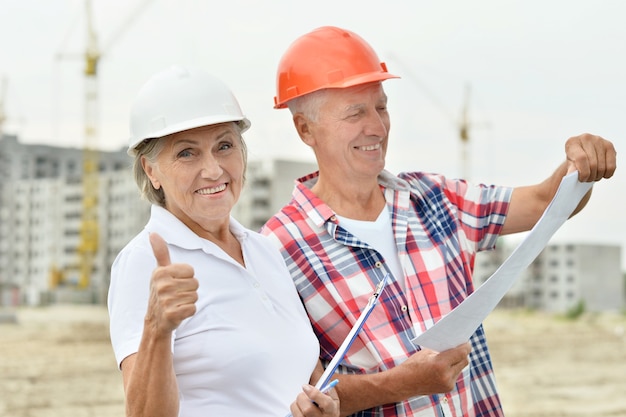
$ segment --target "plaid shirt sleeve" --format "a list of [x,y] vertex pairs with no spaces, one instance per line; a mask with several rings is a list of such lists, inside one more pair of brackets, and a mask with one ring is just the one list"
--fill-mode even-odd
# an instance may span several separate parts
[[[511,189],[502,187],[471,186],[462,181],[452,181],[440,176],[418,173],[401,174],[397,178],[384,171],[378,179],[392,214],[392,227],[405,277],[393,277],[381,295],[379,301],[338,369],[342,373],[368,373],[384,371],[400,364],[418,349],[409,341],[417,334],[428,328],[473,292],[472,273],[475,253],[494,247],[506,215]],[[297,181],[292,201],[270,220],[261,231],[272,238],[280,248],[320,341],[322,362],[328,363],[358,318],[374,288],[386,273],[391,273],[380,253],[342,228],[333,211],[307,188],[316,180],[318,174],[312,174]],[[459,378],[455,391],[445,395],[415,397],[400,403],[382,406],[356,414],[360,416],[501,416],[502,412],[482,325],[472,337],[471,364]]]

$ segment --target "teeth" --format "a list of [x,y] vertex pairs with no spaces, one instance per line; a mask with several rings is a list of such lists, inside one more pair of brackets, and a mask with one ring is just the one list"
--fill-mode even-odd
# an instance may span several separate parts
[[220,186],[209,188],[201,189],[197,191],[199,194],[206,195],[217,193],[222,191],[226,189],[226,184],[221,184]]
[[377,145],[364,146],[358,147],[358,149],[366,151],[376,150],[380,148],[380,144],[375,144]]

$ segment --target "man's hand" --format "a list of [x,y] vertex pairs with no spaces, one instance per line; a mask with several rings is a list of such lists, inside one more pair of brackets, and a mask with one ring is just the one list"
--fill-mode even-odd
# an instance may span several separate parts
[[584,134],[567,139],[565,146],[566,156],[568,163],[568,173],[575,171],[579,172],[579,181],[584,182],[600,181],[603,178],[609,178],[614,174],[616,167],[616,151],[613,144],[599,136],[588,134]]
[[161,236],[155,233],[151,233],[149,239],[158,265],[153,272],[150,285],[150,296],[146,318],[146,325],[150,325],[159,334],[168,335],[178,327],[183,320],[195,314],[196,309],[195,304],[198,298],[197,291],[199,284],[194,275],[194,268],[187,264],[171,264],[169,251],[166,243]]
[[469,342],[455,348],[440,352],[424,349],[413,354],[403,363],[390,371],[398,374],[393,376],[397,383],[393,384],[395,389],[399,390],[399,397],[404,399],[420,395],[428,395],[449,392],[454,388],[459,375],[463,369],[468,365],[471,346]]

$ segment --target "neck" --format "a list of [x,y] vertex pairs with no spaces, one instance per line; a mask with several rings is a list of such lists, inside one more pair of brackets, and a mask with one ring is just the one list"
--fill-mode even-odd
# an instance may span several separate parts
[[357,220],[375,221],[386,203],[382,190],[381,190],[376,178],[366,183],[362,182],[338,186],[332,181],[327,181],[320,175],[318,180],[311,190],[331,208],[336,213],[341,216]]
[[196,232],[200,235],[199,236],[214,243],[233,259],[242,265],[245,266],[241,245],[239,241],[230,230],[229,223],[225,225],[221,225],[218,227],[211,229],[202,228],[201,230]]

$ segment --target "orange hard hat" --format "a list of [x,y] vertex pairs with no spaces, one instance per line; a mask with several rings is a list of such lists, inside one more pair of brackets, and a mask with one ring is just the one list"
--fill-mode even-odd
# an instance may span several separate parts
[[277,78],[277,94],[274,100],[274,108],[285,108],[288,101],[297,97],[325,88],[342,88],[399,77],[388,72],[385,63],[380,61],[372,47],[362,38],[353,32],[336,27],[326,26],[314,30],[302,36],[292,43],[281,59],[278,67]]

